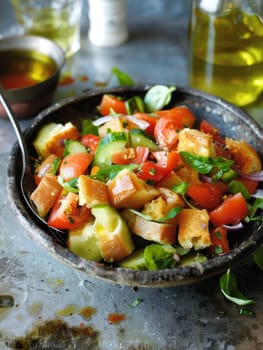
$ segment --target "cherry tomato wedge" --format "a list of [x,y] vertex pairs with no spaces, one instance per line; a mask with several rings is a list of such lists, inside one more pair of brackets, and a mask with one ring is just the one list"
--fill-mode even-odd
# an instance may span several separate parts
[[171,171],[170,170],[160,166],[155,163],[151,161],[147,161],[143,163],[142,162],[141,168],[138,174],[138,176],[142,179],[146,181],[150,180],[156,182],[160,181],[161,180],[165,177],[171,173]]
[[211,233],[210,236],[212,244],[210,247],[210,252],[214,255],[219,255],[224,254],[230,251],[229,243],[228,241],[227,234],[227,230],[225,227],[221,226],[214,228]]
[[151,153],[156,160],[158,165],[167,169],[171,171],[175,169],[180,163],[181,162],[181,158],[178,152],[176,151],[156,151]]
[[230,224],[234,225],[238,223],[246,217],[248,213],[248,207],[246,202],[244,198],[241,193],[237,193],[223,201],[221,205],[209,213],[210,219],[210,220],[215,226],[219,226],[227,224],[232,225]]
[[202,183],[204,184],[196,185],[189,185],[189,186],[187,190],[187,194],[195,203],[203,208],[208,209],[212,209],[217,207],[221,204],[222,200],[222,196],[225,191],[227,186],[223,184],[219,183],[214,184],[212,183]]
[[166,110],[162,110],[154,112],[154,114],[156,114],[160,117],[174,118],[177,122],[178,126],[180,126],[180,128],[187,127],[191,128],[196,120],[196,118],[189,108],[186,106],[176,106],[176,107]]
[[78,227],[89,220],[91,216],[91,210],[85,206],[79,206],[78,201],[78,195],[74,193],[69,192],[64,196],[59,196],[52,209],[48,219],[48,225],[60,229],[73,229]]
[[34,178],[36,185],[38,185],[43,177],[48,173],[56,173],[60,163],[60,159],[55,155],[54,154],[50,154],[47,158],[42,161],[42,162],[35,170]]
[[100,110],[100,114],[105,116],[111,114],[111,110],[112,110],[116,113],[123,114],[127,114],[127,110],[125,105],[125,101],[120,98],[117,97],[109,94],[104,94],[101,101],[99,109]]
[[253,194],[256,190],[258,186],[259,183],[256,181],[252,180],[242,177],[238,177],[236,180],[241,182],[247,189],[250,194]]
[[132,116],[140,120],[142,120],[148,123],[149,125],[144,131],[148,133],[153,135],[154,133],[155,126],[157,121],[158,121],[159,118],[160,117],[154,114],[150,114],[138,112],[136,114],[135,112]]
[[146,161],[148,157],[149,153],[149,148],[147,147],[142,146],[138,146],[135,148],[126,148],[117,152],[113,153],[111,156],[112,163],[119,165],[134,164],[140,164]]
[[173,109],[154,112],[160,117],[156,123],[154,133],[155,138],[157,142],[162,148],[166,149],[171,150],[176,147],[178,140],[178,131],[186,127],[191,127],[194,123],[196,118],[189,109],[185,106],[178,107],[174,107]]
[[85,173],[88,167],[91,163],[94,157],[91,153],[72,153],[65,157],[62,162],[59,170],[59,174],[62,175],[63,179],[66,181],[79,176]]
[[98,144],[100,141],[100,137],[96,135],[92,134],[87,134],[82,136],[80,142],[85,146],[94,154],[95,154]]

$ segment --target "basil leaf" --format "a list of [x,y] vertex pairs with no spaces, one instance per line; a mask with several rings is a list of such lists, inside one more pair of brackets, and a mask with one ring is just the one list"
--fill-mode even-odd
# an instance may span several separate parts
[[174,263],[175,263],[174,255],[176,252],[175,248],[168,244],[151,244],[144,249],[144,257],[146,265],[149,271],[150,270],[155,270],[164,269],[169,267]]
[[172,189],[172,190],[178,194],[182,195],[183,196],[184,196],[188,188],[189,184],[185,182],[182,182],[178,184],[173,186]]
[[213,171],[213,179],[214,181],[218,181],[222,176],[225,172],[228,172],[233,164],[233,161],[231,160],[226,159],[222,157],[217,157],[214,159],[210,157],[208,157],[196,155],[190,152],[185,151],[181,151],[180,154],[183,159],[185,163],[189,164],[190,166],[201,174],[207,174]]
[[68,192],[78,193],[79,191],[78,182],[78,178],[73,178],[67,182],[66,183],[61,175],[59,175],[57,179],[58,179],[59,184]]
[[119,84],[119,85],[126,86],[131,86],[135,85],[135,84],[132,78],[127,74],[119,69],[118,67],[114,66],[111,71],[111,73],[115,75],[117,77]]
[[258,247],[252,254],[254,261],[259,268],[263,271],[263,246]]
[[138,211],[134,209],[129,209],[129,211],[139,216],[148,221],[153,221],[152,217],[149,215],[144,214],[139,211]]
[[55,158],[51,165],[51,169],[50,169],[52,174],[56,174],[59,168],[61,162],[60,158],[56,157],[58,158]]
[[148,90],[144,98],[144,102],[147,110],[149,112],[160,110],[170,102],[172,97],[172,92],[176,90],[175,86],[170,87],[163,85],[155,85]]
[[91,176],[91,178],[94,178],[99,180],[105,182],[108,180],[112,180],[119,172],[125,168],[131,171],[139,167],[140,166],[132,164],[130,165],[111,165],[107,167],[101,169],[96,172],[96,174]]
[[221,291],[226,298],[236,304],[241,306],[250,304],[254,303],[254,301],[245,297],[240,291],[238,288],[236,278],[229,268],[226,273],[221,276],[220,281],[220,287]]
[[198,156],[192,153],[184,151],[182,151],[181,150],[180,155],[183,159],[183,161],[190,165],[193,169],[197,170],[200,174],[206,174],[210,172],[213,168],[214,167],[212,158],[208,157],[200,156]]
[[90,119],[84,119],[82,122],[82,126],[81,135],[91,134],[98,135],[98,127],[94,125],[92,120]]
[[254,218],[255,215],[258,209],[262,209],[263,211],[263,198],[256,198],[249,211],[249,215],[250,219]]
[[190,208],[195,209],[196,207],[187,199],[185,195],[187,191],[189,184],[185,182],[182,182],[178,184],[173,186],[172,189],[176,193],[181,195],[184,201]]
[[129,307],[134,308],[136,307],[143,302],[143,299],[139,298],[136,298],[133,302],[129,304]]
[[228,185],[227,189],[229,193],[233,194],[240,193],[242,194],[246,201],[248,201],[250,199],[250,195],[245,185],[241,182],[236,180],[232,180]]
[[172,219],[178,214],[182,211],[183,208],[181,207],[175,207],[171,209],[165,216],[160,218],[157,220],[156,221],[161,223],[165,222],[170,219]]

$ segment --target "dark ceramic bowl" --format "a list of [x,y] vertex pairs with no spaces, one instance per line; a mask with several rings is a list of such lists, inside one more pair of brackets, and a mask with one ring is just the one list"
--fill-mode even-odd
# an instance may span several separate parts
[[[92,276],[120,284],[154,287],[159,286],[172,286],[192,283],[222,272],[252,252],[263,240],[263,223],[256,222],[248,225],[235,236],[235,240],[232,244],[233,248],[229,254],[213,258],[207,262],[181,267],[156,271],[137,271],[114,267],[85,260],[71,253],[60,240],[60,237],[55,238],[46,230],[34,221],[27,210],[21,198],[18,183],[21,167],[20,151],[16,143],[11,150],[8,166],[8,182],[7,186],[10,203],[15,212],[16,216],[31,238],[38,243],[55,258],[69,265],[74,269],[80,270]],[[205,119],[212,123],[221,130],[222,134],[239,140],[244,139],[254,147],[262,158],[263,144],[263,136],[262,129],[243,111],[213,96],[192,89],[176,88],[170,106],[183,103],[190,107],[199,120]],[[95,116],[96,108],[99,104],[103,93],[111,93],[127,97],[135,95],[144,95],[149,86],[147,87],[115,88],[88,92],[80,97],[67,99],[48,108],[36,117],[32,126],[27,130],[25,134],[30,153],[34,158],[35,154],[32,146],[32,142],[38,130],[48,122],[65,122],[71,120],[76,124],[85,116]]]
[[[43,37],[26,35],[19,35],[21,36],[7,37],[0,40],[0,81],[2,86],[6,91],[6,96],[17,118],[28,118],[33,116],[45,108],[51,103],[58,84],[60,73],[65,61],[65,55],[63,50],[53,41]],[[6,112],[0,103],[0,117],[6,117]]]

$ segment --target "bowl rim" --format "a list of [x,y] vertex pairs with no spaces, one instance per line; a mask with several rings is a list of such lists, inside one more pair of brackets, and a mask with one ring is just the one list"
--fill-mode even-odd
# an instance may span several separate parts
[[[210,259],[207,262],[197,263],[187,266],[183,266],[156,271],[134,270],[118,267],[112,267],[104,264],[91,261],[79,257],[60,245],[32,219],[23,204],[22,200],[17,198],[17,190],[16,177],[14,173],[14,168],[19,150],[17,141],[13,146],[10,153],[7,168],[7,193],[9,203],[22,227],[26,230],[28,235],[41,246],[46,251],[58,260],[74,269],[79,270],[93,277],[122,285],[146,287],[167,287],[194,283],[226,271],[230,267],[237,263],[241,258],[245,257],[254,251],[263,241],[263,222],[257,222],[253,224],[253,234],[246,240],[242,242],[236,247],[232,249],[230,253]],[[93,89],[86,92],[78,96],[65,98],[49,107],[44,110],[36,116],[31,126],[25,131],[25,135],[43,122],[47,116],[72,104],[87,100],[103,93],[115,93],[129,91],[139,91],[146,92],[153,84],[139,85],[132,87],[120,87]],[[263,141],[263,131],[256,121],[249,116],[248,113],[218,97],[190,88],[186,88],[177,86],[176,90],[184,94],[191,95],[211,101],[233,111],[243,122],[250,126],[259,139]]]
[[[27,35],[23,34],[21,35],[17,35],[5,37],[0,39],[0,52],[11,52],[17,50],[22,52],[26,52],[35,49],[41,53],[50,57],[54,62],[56,66],[56,69],[53,74],[49,76],[46,80],[41,81],[31,86],[18,88],[6,89],[6,92],[9,98],[14,102],[18,102],[30,99],[41,94],[46,91],[47,86],[53,85],[58,81],[58,77],[65,63],[66,59],[64,50],[54,41],[45,37],[34,35]],[[48,46],[52,46],[52,55],[48,54],[47,49]]]

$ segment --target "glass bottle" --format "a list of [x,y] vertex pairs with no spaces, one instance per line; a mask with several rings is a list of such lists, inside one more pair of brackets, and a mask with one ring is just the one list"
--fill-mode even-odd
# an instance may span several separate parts
[[255,101],[263,90],[263,0],[193,0],[190,27],[190,51],[189,82],[190,86],[219,96],[239,106],[245,106]]

